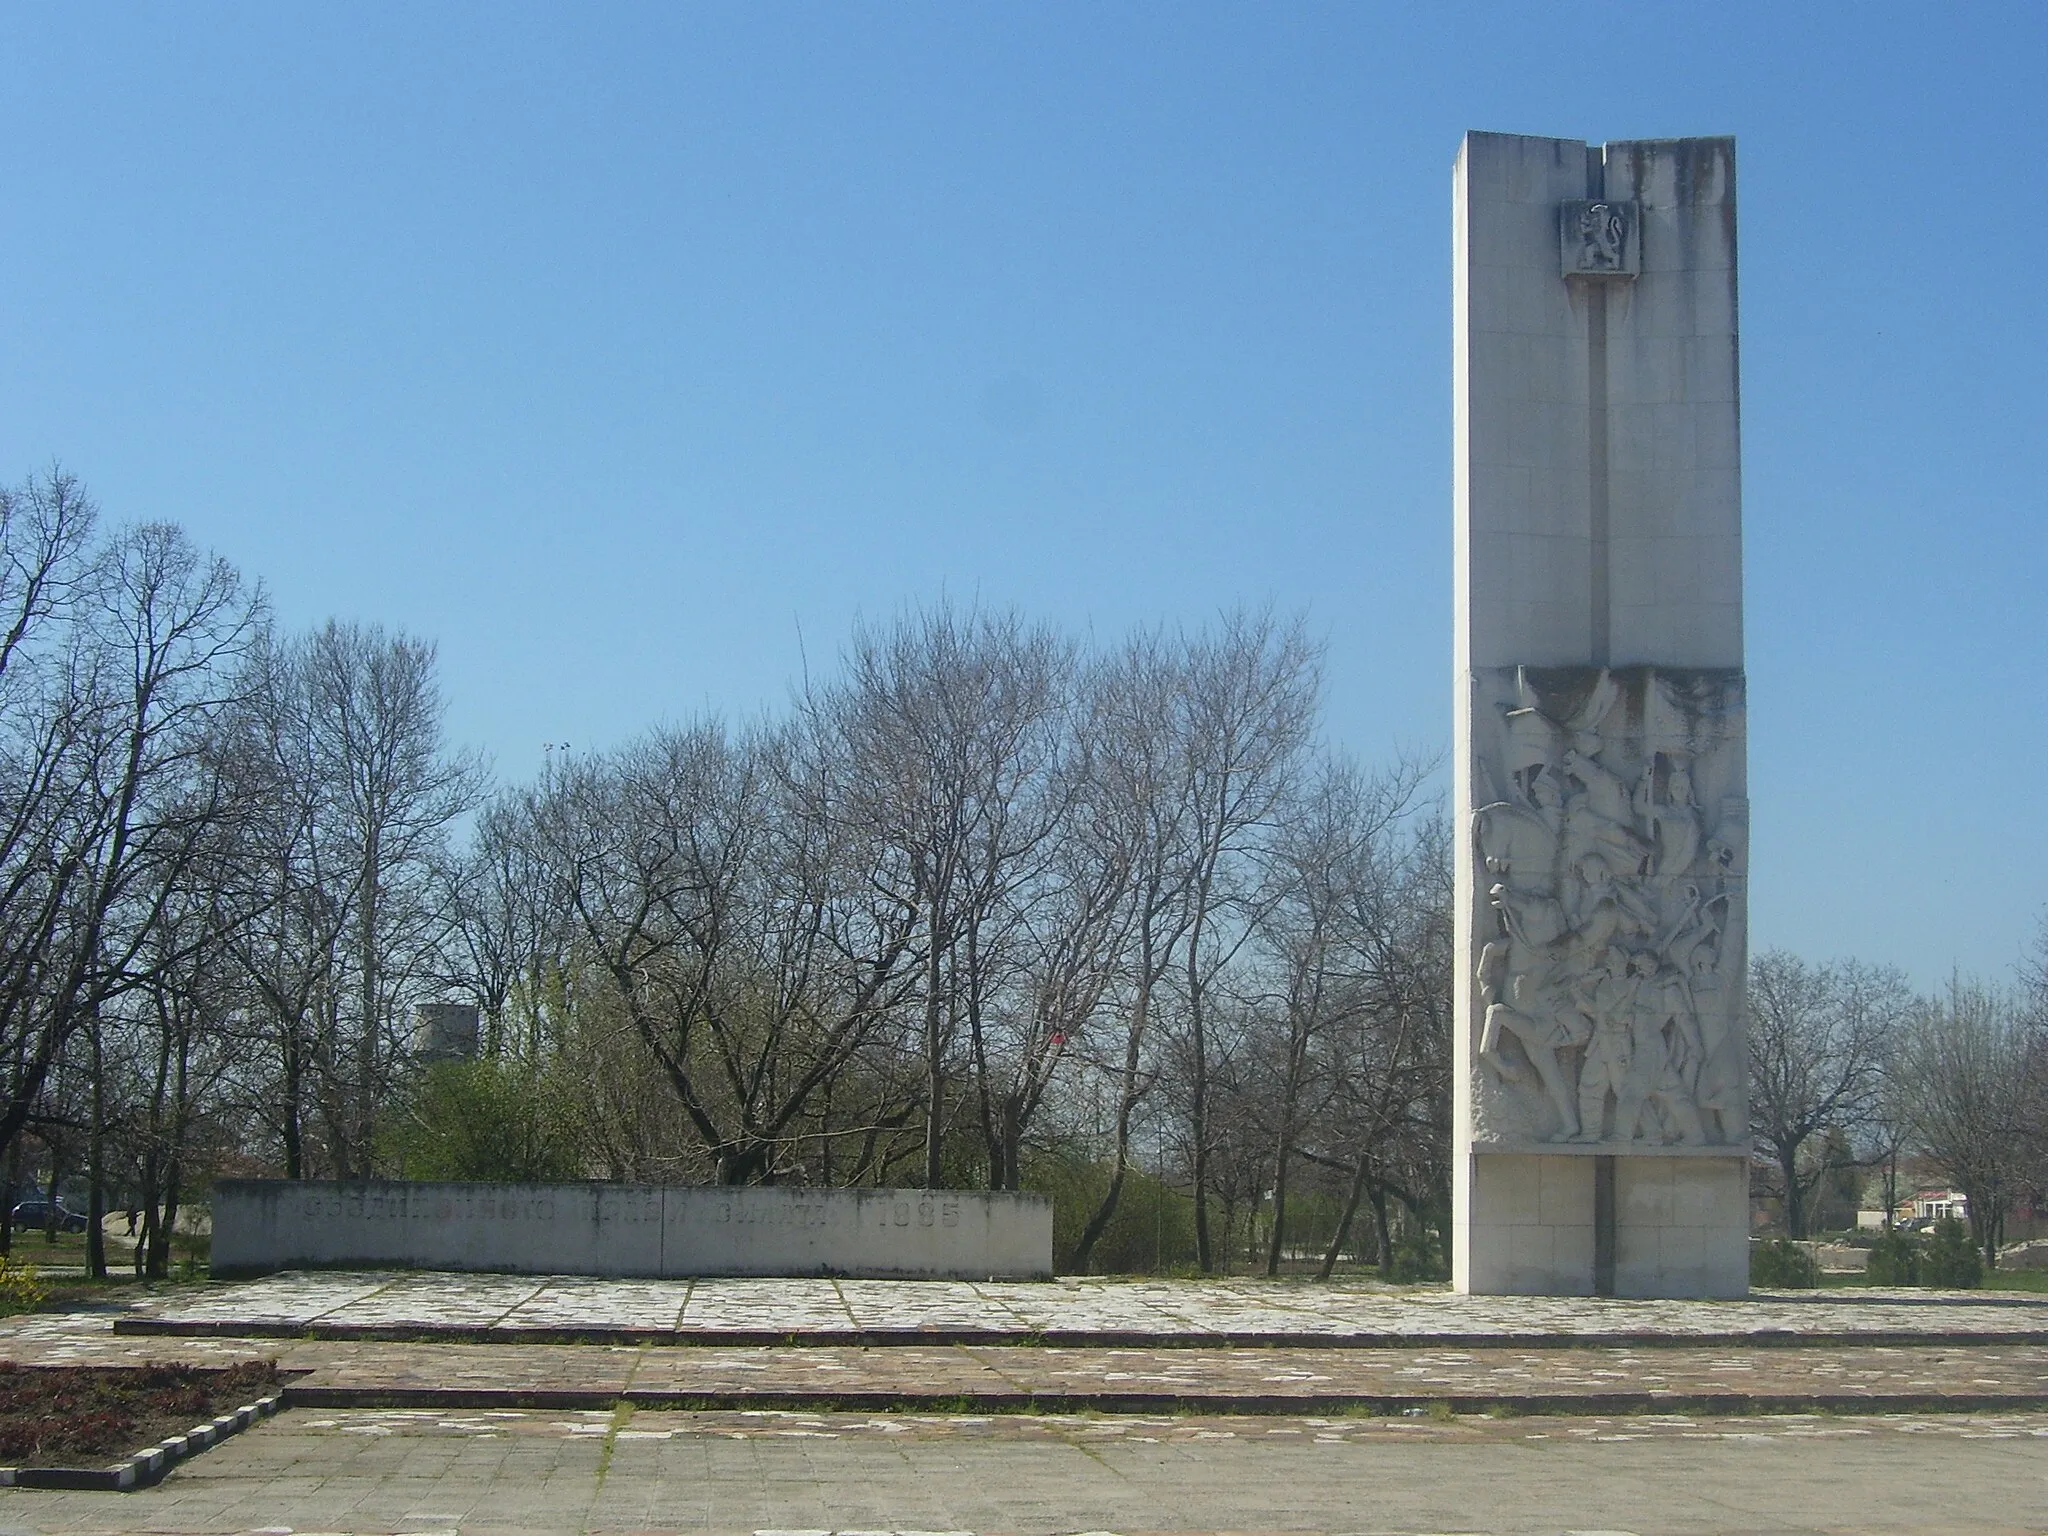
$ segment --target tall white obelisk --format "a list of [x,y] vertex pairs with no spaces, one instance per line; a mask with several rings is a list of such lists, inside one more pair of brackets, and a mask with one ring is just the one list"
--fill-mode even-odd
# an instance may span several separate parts
[[1740,516],[1734,144],[1725,137],[1608,143],[1470,133],[1454,173],[1457,917],[1454,1286],[1479,1293],[1733,1296],[1747,1291],[1748,1138],[1743,1013],[1748,858]]

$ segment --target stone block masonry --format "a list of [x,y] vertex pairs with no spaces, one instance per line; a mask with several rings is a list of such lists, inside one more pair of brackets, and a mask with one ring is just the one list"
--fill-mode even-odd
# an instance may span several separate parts
[[1453,1283],[1466,1292],[1725,1298],[1747,1291],[1747,1063],[1743,1024],[1748,846],[1738,411],[1734,143],[1718,138],[1609,143],[1470,133],[1454,170],[1455,590],[1455,793],[1458,806]]
[[724,1188],[611,1185],[223,1180],[214,1184],[211,1270],[216,1279],[309,1268],[403,1268],[648,1278],[727,1276],[941,1279],[1042,1279],[1051,1277],[1052,1207],[1042,1196],[1004,1193],[882,1189]]

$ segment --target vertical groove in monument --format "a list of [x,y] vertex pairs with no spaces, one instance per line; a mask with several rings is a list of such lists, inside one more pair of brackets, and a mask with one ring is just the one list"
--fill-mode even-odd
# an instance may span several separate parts
[[1608,587],[1608,525],[1612,519],[1612,505],[1608,499],[1608,284],[1583,282],[1585,293],[1585,454],[1591,490],[1587,512],[1587,555],[1592,558],[1587,580],[1591,589],[1591,662],[1599,669],[1609,664],[1614,646],[1614,599]]
[[1609,464],[1608,343],[1608,289],[1604,283],[1582,284],[1587,305],[1589,512],[1590,661],[1597,666],[1607,666],[1611,659],[1611,600],[1609,550],[1611,515]]
[[[1576,285],[1587,308],[1587,386],[1589,601],[1590,618],[1589,659],[1596,666],[1607,666],[1611,659],[1611,596],[1609,554],[1611,519],[1610,487],[1608,341],[1608,284],[1602,281],[1581,281]],[[1587,198],[1596,200],[1605,196],[1604,150],[1589,147],[1587,157]]]
[[1613,1297],[1616,1289],[1616,1260],[1618,1229],[1616,1209],[1616,1157],[1609,1155],[1594,1157],[1594,1203],[1593,1293],[1597,1296]]
[[[1592,664],[1603,668],[1611,663],[1612,637],[1610,569],[1611,495],[1610,487],[1608,341],[1608,283],[1583,280],[1577,285],[1587,306],[1587,418],[1589,493],[1588,516],[1590,633],[1589,653]],[[1615,1296],[1618,1223],[1615,1193],[1616,1159],[1609,1154],[1594,1157],[1593,1181],[1592,1292],[1599,1297]],[[1605,197],[1605,149],[1588,147],[1586,197],[1594,201]]]

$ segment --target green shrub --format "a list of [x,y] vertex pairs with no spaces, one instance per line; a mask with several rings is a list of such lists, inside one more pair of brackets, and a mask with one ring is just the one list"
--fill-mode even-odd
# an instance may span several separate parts
[[1918,1239],[1910,1232],[1894,1229],[1883,1233],[1871,1244],[1866,1274],[1869,1284],[1889,1286],[1914,1286],[1920,1284],[1922,1250]]
[[1811,1289],[1820,1286],[1819,1264],[1806,1247],[1783,1237],[1752,1244],[1750,1258],[1750,1282],[1752,1286],[1777,1289]]
[[476,1061],[437,1063],[422,1074],[411,1103],[385,1131],[386,1158],[405,1178],[485,1182],[555,1182],[582,1177],[574,1101],[560,1066],[486,1057]]
[[[1127,1169],[1117,1208],[1093,1252],[1089,1268],[1099,1274],[1164,1272],[1193,1263],[1196,1251],[1191,1199],[1134,1166]],[[1077,1155],[1045,1152],[1028,1159],[1021,1181],[1024,1190],[1049,1196],[1054,1207],[1054,1266],[1057,1273],[1073,1273],[1073,1259],[1083,1228],[1107,1191],[1110,1168]]]
[[0,1257],[0,1317],[34,1310],[46,1301],[47,1293],[34,1266]]
[[1961,1220],[1946,1216],[1935,1223],[1921,1257],[1919,1283],[1930,1287],[1967,1289],[1982,1286],[1984,1268],[1982,1256],[1973,1244],[1967,1227]]
[[1385,1273],[1388,1280],[1404,1283],[1448,1279],[1448,1271],[1437,1234],[1417,1223],[1409,1223],[1394,1237],[1393,1248]]

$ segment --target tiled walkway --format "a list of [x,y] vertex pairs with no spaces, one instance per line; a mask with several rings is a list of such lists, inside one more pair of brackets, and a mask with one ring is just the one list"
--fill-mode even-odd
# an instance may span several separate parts
[[124,1318],[123,1331],[339,1338],[387,1336],[516,1341],[836,1342],[953,1341],[1209,1347],[1219,1344],[1381,1345],[1390,1343],[1627,1342],[1719,1340],[2048,1342],[2048,1296],[1910,1291],[1763,1294],[1744,1301],[1711,1302],[1475,1297],[1357,1283],[1317,1284],[1255,1281],[995,1283],[732,1279],[664,1282],[492,1275],[295,1273],[179,1294]]
[[159,1487],[131,1495],[0,1490],[0,1530],[285,1536],[287,1532],[541,1536],[690,1531],[705,1536],[1046,1536],[1077,1532],[1485,1532],[1495,1536],[1601,1532],[1709,1536],[1738,1531],[1790,1536],[2016,1531],[2048,1527],[2048,1490],[2041,1479],[2048,1415],[1708,1418],[1673,1415],[1577,1418],[856,1415],[758,1411],[744,1413],[334,1410],[287,1413],[183,1466]]
[[821,1409],[1098,1410],[1256,1413],[1355,1410],[1390,1413],[1438,1402],[1464,1412],[1498,1408],[1525,1412],[1826,1410],[1867,1411],[2048,1408],[2048,1343],[2023,1346],[1624,1347],[1324,1350],[1283,1347],[1194,1350],[983,1346],[664,1347],[137,1338],[102,1332],[93,1337],[0,1339],[0,1351],[26,1363],[114,1364],[173,1358],[206,1363],[269,1357],[296,1374],[286,1398],[294,1405],[601,1408],[614,1404],[714,1408],[813,1406]]
[[1417,1405],[1530,1412],[2022,1409],[2048,1406],[2048,1297],[1912,1293],[1696,1303],[1454,1297],[1440,1292],[1239,1282],[1014,1286],[742,1281],[654,1284],[490,1277],[297,1275],[173,1294],[128,1312],[33,1317],[0,1324],[0,1357],[46,1364],[273,1358],[295,1375],[287,1400],[306,1406],[599,1409],[616,1404],[717,1409],[745,1408],[1309,1412],[1326,1409],[1396,1413]]
[[2042,1446],[2048,1439],[2048,1297],[1858,1293],[1711,1303],[1482,1299],[1360,1285],[1111,1283],[1029,1286],[740,1281],[681,1283],[324,1274],[165,1293],[140,1307],[0,1321],[0,1357],[44,1365],[274,1358],[292,1376],[286,1413],[179,1468],[160,1487],[133,1496],[0,1490],[0,1531],[443,1532],[465,1536],[692,1530],[710,1535],[1125,1531],[1693,1532],[2048,1529]]

